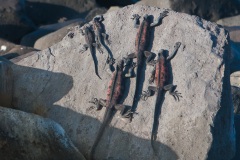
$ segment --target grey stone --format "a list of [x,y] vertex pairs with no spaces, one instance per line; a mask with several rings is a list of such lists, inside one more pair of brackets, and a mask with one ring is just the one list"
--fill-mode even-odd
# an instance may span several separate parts
[[49,119],[45,118],[32,114],[12,109],[0,107],[0,156],[2,160],[17,160],[21,159],[28,160],[41,160],[45,159],[60,160],[82,160],[86,159],[82,155],[67,136],[65,131],[60,125],[53,121]]
[[[160,159],[167,159],[171,160],[180,159],[232,159],[235,153],[235,139],[233,105],[230,90],[230,47],[225,30],[214,23],[209,22],[195,16],[169,11],[168,16],[164,18],[161,25],[156,27],[150,37],[151,44],[148,49],[155,53],[162,49],[172,52],[174,44],[178,41],[182,44],[175,58],[171,61],[173,78],[173,83],[177,86],[177,90],[183,94],[180,102],[176,102],[167,92],[161,111],[157,138],[159,157],[155,157],[151,148],[150,139],[154,110],[155,96],[143,101],[138,102],[137,112],[131,124],[120,120],[119,113],[115,115],[110,126],[104,134],[94,156],[98,159]],[[108,53],[96,54],[98,62],[99,73],[102,78],[102,81],[95,75],[93,62],[89,51],[79,55],[80,50],[85,42],[84,38],[80,33],[77,25],[72,32],[75,36],[71,39],[67,34],[62,41],[49,48],[23,58],[18,57],[12,66],[14,78],[14,107],[27,112],[35,113],[40,110],[39,114],[52,119],[61,124],[77,147],[84,155],[88,155],[100,126],[96,121],[102,121],[105,109],[98,112],[94,111],[88,102],[92,97],[105,98],[108,84],[111,77],[103,67]],[[152,15],[156,19],[164,9],[138,5],[131,5],[104,15],[104,23],[106,32],[112,42],[109,47],[113,55],[117,60],[129,53],[134,52],[134,46],[137,29],[133,28],[132,14],[138,14],[142,17],[146,14]],[[126,90],[123,96],[125,105],[132,105],[135,87],[135,79],[130,79],[126,84]],[[152,67],[146,66],[145,75],[142,90],[146,90],[148,86],[147,80],[151,73]]]
[[82,21],[78,21],[78,22],[71,23],[71,24],[64,27],[54,32],[48,34],[42,37],[37,40],[36,41],[34,45],[34,48],[41,50],[45,49],[61,41],[66,34],[71,31],[74,27],[74,26],[78,25],[82,25],[83,23]]
[[[69,26],[67,25],[76,24],[74,25],[79,24],[81,25],[85,23],[85,20],[81,19],[73,19],[75,20],[71,20],[64,22],[55,24],[47,25],[39,27],[39,29],[33,32],[28,34],[23,37],[20,44],[25,46],[34,47],[35,42],[42,37],[43,37],[60,29]],[[50,42],[48,43],[52,43],[54,42]],[[64,30],[67,28],[63,29]]]

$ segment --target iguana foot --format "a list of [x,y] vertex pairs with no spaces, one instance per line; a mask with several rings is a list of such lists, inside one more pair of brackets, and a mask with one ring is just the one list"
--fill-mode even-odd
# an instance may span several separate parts
[[133,14],[132,18],[130,18],[134,20],[134,28],[138,28],[139,26],[139,22],[140,16],[137,14]]
[[168,12],[169,11],[162,11],[164,12],[160,13],[160,19],[162,19],[167,16]]
[[175,101],[180,101],[180,97],[183,97],[180,95],[182,94],[177,91],[173,91],[169,93],[174,97]]
[[126,111],[125,112],[125,113],[121,115],[121,119],[129,123],[132,121],[134,112],[129,109]]
[[133,14],[131,19],[136,20],[138,20],[142,17],[137,14]]
[[89,45],[85,44],[82,46],[82,49],[80,49],[79,53],[81,53],[81,54],[85,52],[88,48],[88,46]]
[[145,91],[143,91],[142,95],[141,93],[141,98],[144,102],[145,101],[148,99],[149,96],[150,98],[151,94],[149,90]]
[[150,85],[151,84],[154,82],[154,78],[156,78],[151,76],[148,81]]
[[115,59],[110,57],[108,57],[107,60],[107,64],[112,65],[115,63]]
[[103,106],[100,104],[100,100],[97,99],[97,98],[93,98],[88,102],[91,103],[92,103],[96,105],[96,109],[99,110],[101,110]]

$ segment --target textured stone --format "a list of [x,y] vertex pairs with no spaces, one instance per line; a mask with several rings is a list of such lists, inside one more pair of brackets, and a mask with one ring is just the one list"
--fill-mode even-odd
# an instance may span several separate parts
[[45,49],[61,41],[66,34],[74,28],[74,26],[79,25],[84,23],[82,21],[78,21],[78,22],[71,23],[71,24],[64,27],[54,32],[48,34],[42,37],[37,40],[36,41],[34,45],[34,48],[41,50]]
[[[164,18],[162,24],[156,27],[150,37],[150,45],[148,49],[155,53],[162,49],[172,52],[174,44],[178,41],[182,43],[177,55],[171,62],[173,78],[173,83],[177,86],[177,90],[183,94],[180,102],[176,102],[167,92],[161,111],[157,140],[160,159],[231,159],[235,153],[235,140],[233,106],[230,91],[230,48],[225,30],[214,23],[203,20],[198,17],[169,11],[168,16]],[[61,124],[81,152],[87,156],[100,126],[97,122],[102,120],[105,109],[98,112],[94,111],[88,102],[92,97],[105,98],[108,84],[111,76],[103,68],[108,53],[96,54],[98,62],[99,73],[102,78],[102,81],[95,75],[93,61],[88,49],[84,54],[78,54],[86,40],[79,32],[79,26],[73,29],[74,37],[65,36],[62,41],[45,50],[36,53],[24,58],[19,57],[12,66],[14,77],[14,107],[27,112],[37,113],[50,118]],[[154,157],[150,142],[150,138],[154,111],[155,95],[146,101],[139,101],[136,114],[131,124],[120,120],[117,113],[103,136],[97,149],[95,157],[100,160],[105,159],[159,159]],[[112,42],[109,48],[113,55],[117,60],[128,53],[134,52],[134,46],[137,29],[133,28],[132,14],[138,14],[142,17],[146,14],[152,15],[156,19],[164,9],[137,5],[133,5],[104,15],[104,23],[106,32]],[[135,87],[135,78],[126,81],[126,89],[124,95],[124,104],[132,105]],[[142,82],[142,90],[146,90],[148,86],[147,80],[151,73],[152,67],[146,66],[144,82]]]
[[0,107],[0,154],[1,160],[17,160],[21,159],[28,160],[41,160],[45,159],[60,160],[82,160],[86,159],[83,156],[73,144],[66,134],[64,130],[60,125],[53,121],[49,119],[45,118],[32,114],[19,111],[12,109]]
[[[21,43],[19,44],[26,46],[34,47],[35,42],[42,37],[43,37],[62,28],[67,27],[69,25],[78,23],[80,24],[84,24],[85,22],[85,20],[81,19],[73,19],[75,20],[70,20],[68,21],[55,24],[47,25],[39,27],[39,29],[33,32],[26,35],[21,39]],[[48,43],[52,43],[54,42],[50,42]]]

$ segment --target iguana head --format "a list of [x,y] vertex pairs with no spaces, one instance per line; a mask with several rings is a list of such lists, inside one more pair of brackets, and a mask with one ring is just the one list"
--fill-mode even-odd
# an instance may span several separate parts
[[120,70],[122,70],[124,66],[124,61],[125,60],[121,59],[117,62],[117,68]]
[[148,14],[145,14],[143,18],[145,20],[147,20],[149,16]]
[[161,58],[161,57],[165,57],[164,52],[164,50],[162,48],[158,53],[158,57]]

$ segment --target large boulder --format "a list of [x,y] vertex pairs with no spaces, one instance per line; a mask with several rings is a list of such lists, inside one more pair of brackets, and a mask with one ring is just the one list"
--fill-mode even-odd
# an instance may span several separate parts
[[[26,46],[34,47],[35,42],[42,37],[43,37],[51,33],[68,26],[73,24],[77,25],[77,22],[79,25],[83,25],[85,22],[85,20],[81,19],[73,19],[75,20],[71,20],[59,23],[48,25],[42,26],[40,27],[35,31],[26,35],[21,39],[21,43],[19,44]],[[49,42],[53,44],[55,42]]]
[[55,122],[49,119],[45,118],[32,114],[19,111],[12,109],[0,107],[0,154],[1,160],[17,160],[21,159],[28,160],[41,160],[45,159],[60,160],[82,160],[86,159],[83,156],[73,144],[61,126]]
[[[169,11],[168,16],[164,18],[161,25],[153,29],[150,38],[150,45],[148,50],[155,53],[162,49],[172,52],[174,44],[178,41],[182,43],[176,56],[171,62],[171,70],[173,77],[173,83],[177,86],[177,90],[183,94],[180,102],[175,102],[173,97],[166,93],[160,116],[157,140],[158,155],[155,157],[151,148],[150,139],[154,112],[155,96],[151,97],[146,101],[138,101],[137,114],[131,123],[120,120],[117,115],[112,119],[110,127],[106,129],[95,155],[99,160],[108,158],[117,159],[160,159],[231,159],[235,153],[235,141],[233,105],[230,90],[230,48],[226,31],[214,23],[206,21],[198,17]],[[72,36],[66,35],[62,41],[45,50],[38,52],[27,57],[13,60],[14,89],[13,102],[14,107],[23,111],[36,113],[52,119],[61,124],[77,147],[84,155],[88,155],[100,126],[95,120],[102,121],[105,109],[98,112],[94,111],[88,102],[92,97],[105,98],[109,81],[111,77],[104,67],[108,52],[97,54],[98,68],[102,81],[95,75],[93,61],[89,51],[79,54],[85,41],[84,37],[80,34],[78,25],[71,32]],[[137,33],[131,18],[133,14],[138,14],[142,17],[146,14],[152,15],[156,19],[164,9],[138,5],[131,5],[104,15],[104,23],[106,32],[112,42],[109,48],[114,57],[118,60],[123,56],[134,51],[135,38]],[[126,80],[126,89],[123,96],[123,104],[132,105],[135,87],[135,79]],[[152,67],[146,66],[144,74],[139,90],[143,91],[147,89]]]
[[42,50],[47,48],[61,41],[66,34],[74,28],[74,26],[79,25],[83,25],[84,21],[82,20],[83,21],[78,20],[80,21],[76,21],[62,28],[57,30],[57,31],[50,33],[42,37],[37,40],[36,41],[34,44],[34,48]]

